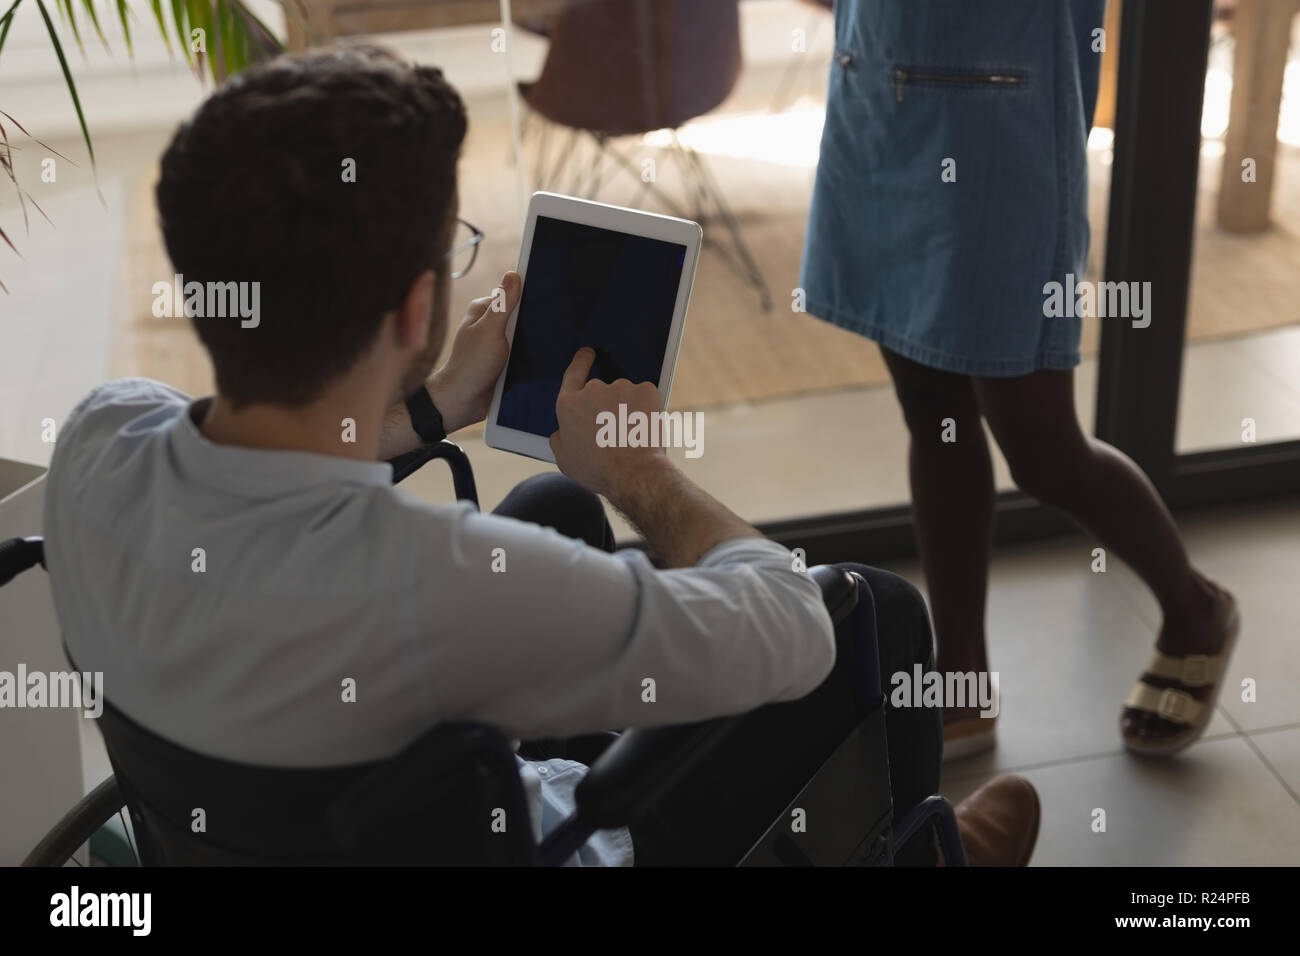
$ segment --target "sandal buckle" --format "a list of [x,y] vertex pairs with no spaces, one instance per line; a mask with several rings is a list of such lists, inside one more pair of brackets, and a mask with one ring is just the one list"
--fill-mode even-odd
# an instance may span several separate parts
[[1187,707],[1188,695],[1172,688],[1167,688],[1161,693],[1157,709],[1160,717],[1173,722],[1183,722]]
[[1182,663],[1182,674],[1179,682],[1186,686],[1197,687],[1208,685],[1213,679],[1213,668],[1210,655],[1195,654],[1186,656]]

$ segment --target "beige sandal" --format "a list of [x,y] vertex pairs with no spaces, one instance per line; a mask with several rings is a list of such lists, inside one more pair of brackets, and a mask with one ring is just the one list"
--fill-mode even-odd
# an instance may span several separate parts
[[[1240,619],[1234,598],[1225,591],[1226,602],[1220,613],[1225,636],[1221,650],[1215,655],[1194,654],[1175,657],[1156,651],[1144,674],[1175,682],[1180,686],[1158,687],[1141,679],[1136,683],[1124,704],[1125,708],[1149,713],[1186,728],[1175,734],[1153,738],[1127,734],[1120,730],[1127,747],[1132,752],[1148,756],[1170,756],[1184,749],[1201,736],[1210,720],[1222,689],[1223,677],[1240,628]],[[1199,700],[1182,688],[1197,688],[1212,687],[1206,700]]]

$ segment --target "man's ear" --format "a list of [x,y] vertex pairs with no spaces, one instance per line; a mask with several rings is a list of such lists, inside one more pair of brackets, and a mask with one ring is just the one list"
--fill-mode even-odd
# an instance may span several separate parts
[[427,270],[416,277],[406,295],[396,311],[395,331],[399,345],[418,351],[427,347],[431,312],[433,307],[436,284],[436,280],[432,270]]

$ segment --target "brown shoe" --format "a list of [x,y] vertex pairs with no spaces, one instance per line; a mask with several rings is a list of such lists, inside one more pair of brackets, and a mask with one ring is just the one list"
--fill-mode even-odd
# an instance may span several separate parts
[[1035,847],[1040,823],[1040,803],[1036,790],[1028,780],[1016,775],[1002,775],[987,783],[960,803],[955,809],[958,828],[969,866],[985,867],[998,866],[1018,867],[1027,865]]

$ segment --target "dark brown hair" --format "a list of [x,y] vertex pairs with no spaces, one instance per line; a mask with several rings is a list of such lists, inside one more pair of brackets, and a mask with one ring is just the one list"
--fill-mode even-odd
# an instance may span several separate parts
[[[377,46],[353,44],[297,57],[281,57],[238,74],[218,88],[175,133],[163,157],[156,195],[162,231],[173,266],[187,282],[260,282],[259,324],[243,328],[239,317],[192,317],[193,323],[214,364],[218,390],[237,407],[260,401],[294,406],[313,400],[329,382],[347,371],[376,338],[383,315],[399,304],[421,271],[446,272],[442,248],[456,195],[456,166],[467,125],[463,101],[438,69],[405,65]],[[355,162],[355,182],[345,181],[345,161]]]

